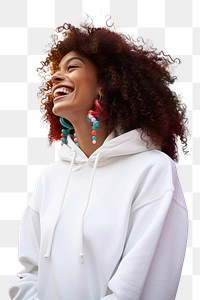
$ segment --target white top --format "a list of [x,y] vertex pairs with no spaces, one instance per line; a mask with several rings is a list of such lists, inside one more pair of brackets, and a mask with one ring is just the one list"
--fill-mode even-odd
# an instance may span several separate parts
[[61,160],[48,166],[41,175],[37,183],[35,191],[23,216],[20,233],[19,258],[24,267],[23,271],[18,274],[22,278],[14,283],[10,289],[11,299],[18,300],[147,300],[174,300],[176,295],[186,248],[188,221],[187,209],[177,175],[175,164],[167,155],[155,148],[151,142],[145,143],[140,136],[141,130],[134,130],[114,138],[110,135],[101,147],[88,158],[68,137],[68,145],[63,145],[60,154]]

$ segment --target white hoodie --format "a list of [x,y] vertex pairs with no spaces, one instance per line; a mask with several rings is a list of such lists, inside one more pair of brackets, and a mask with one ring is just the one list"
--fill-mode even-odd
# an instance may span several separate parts
[[157,149],[149,142],[148,144],[140,138],[141,130],[134,130],[114,138],[110,135],[101,147],[88,158],[74,143],[69,136],[67,145],[63,145],[60,154],[61,160],[48,166],[38,180],[34,194],[29,203],[22,220],[20,234],[19,257],[25,269],[19,273],[20,280],[13,284],[9,291],[11,299],[18,300],[147,300],[174,300],[180,278],[186,247],[188,221],[187,210],[177,175],[175,164],[167,155]]

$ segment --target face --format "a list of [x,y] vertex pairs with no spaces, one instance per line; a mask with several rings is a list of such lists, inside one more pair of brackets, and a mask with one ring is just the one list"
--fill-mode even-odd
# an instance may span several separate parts
[[60,63],[57,71],[53,74],[51,79],[53,85],[52,89],[54,106],[53,107],[53,112],[54,114],[65,118],[72,122],[74,118],[78,119],[82,116],[86,117],[88,110],[92,108],[94,100],[98,95],[100,91],[100,87],[97,81],[97,70],[95,65],[91,61],[77,53],[73,51],[71,51],[63,57]]

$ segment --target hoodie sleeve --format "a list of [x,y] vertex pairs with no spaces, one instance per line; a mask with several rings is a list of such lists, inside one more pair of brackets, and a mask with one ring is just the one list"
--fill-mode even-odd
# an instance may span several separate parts
[[129,234],[125,246],[122,259],[117,270],[107,285],[112,293],[100,299],[103,300],[173,300],[175,299],[185,254],[187,235],[188,221],[187,210],[181,194],[181,201],[176,196],[173,190],[168,190],[161,196],[157,198],[139,205],[133,208],[131,213],[129,225]]
[[20,263],[24,266],[24,270],[18,273],[19,280],[17,281],[10,287],[9,292],[10,298],[14,300],[40,300],[37,296],[37,289],[38,267],[39,248],[40,238],[40,229],[39,216],[37,212],[29,205],[26,210],[22,219],[20,231],[19,254],[19,259]]

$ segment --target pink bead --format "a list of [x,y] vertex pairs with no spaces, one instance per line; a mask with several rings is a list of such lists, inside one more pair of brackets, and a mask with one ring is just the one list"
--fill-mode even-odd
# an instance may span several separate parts
[[78,139],[76,138],[74,138],[74,142],[78,142]]
[[91,121],[94,122],[96,121],[96,118],[93,117],[92,119],[91,117]]
[[92,143],[95,144],[96,144],[96,140],[92,140]]
[[88,113],[88,118],[91,119],[93,118],[93,115],[89,114]]

